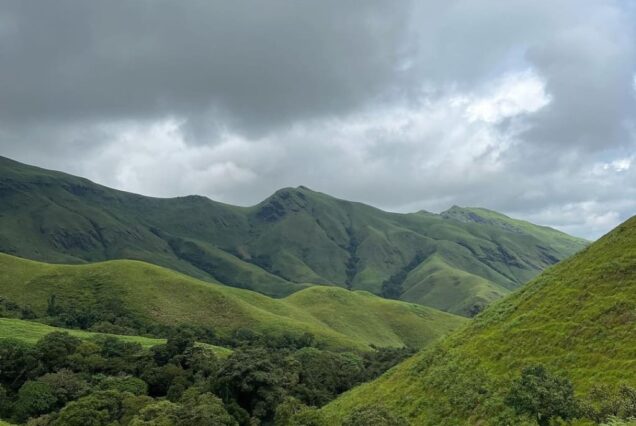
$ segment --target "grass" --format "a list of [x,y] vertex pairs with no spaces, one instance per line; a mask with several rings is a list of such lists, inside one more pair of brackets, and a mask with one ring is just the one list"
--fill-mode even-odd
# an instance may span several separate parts
[[631,219],[577,255],[553,267],[512,295],[494,304],[470,324],[391,370],[376,381],[357,388],[327,406],[324,411],[335,422],[357,406],[381,403],[412,420],[414,424],[497,424],[496,415],[505,411],[502,400],[511,382],[525,366],[540,362],[553,372],[567,376],[573,381],[577,394],[584,394],[595,384],[617,385],[621,383],[636,386],[636,217]]
[[316,286],[303,290],[283,299],[276,299],[254,292],[206,282],[160,267],[137,261],[112,261],[82,265],[56,265],[37,262],[0,254],[0,293],[9,300],[23,306],[29,306],[39,318],[46,316],[47,303],[51,295],[55,295],[57,303],[61,306],[71,304],[89,309],[97,309],[107,303],[122,305],[132,317],[142,321],[170,325],[187,324],[211,327],[220,335],[228,336],[236,330],[246,328],[257,332],[275,335],[312,333],[318,341],[331,348],[369,350],[371,345],[400,347],[405,345],[420,348],[464,323],[464,318],[419,305],[383,299],[366,292],[350,291],[335,287]]
[[[73,336],[83,339],[88,339],[99,336],[110,336],[126,342],[140,344],[142,347],[147,348],[165,343],[165,339],[158,339],[139,336],[117,335],[102,333],[97,333],[80,330],[76,330],[50,326],[36,322],[10,318],[0,318],[0,339],[12,338],[20,340],[28,344],[34,344],[44,336],[53,332],[66,332]],[[201,344],[212,349],[217,356],[226,357],[231,353],[231,349],[205,344]]]
[[[465,315],[518,287],[547,267],[584,247],[586,242],[554,230],[515,220],[488,210],[454,208],[440,215],[422,212],[411,214],[390,213],[362,204],[338,199],[303,187],[282,189],[254,207],[236,207],[195,196],[166,199],[152,198],[110,189],[74,176],[29,166],[0,157],[0,251],[29,259],[58,263],[83,263],[119,259],[135,259],[166,267],[208,281],[257,291],[269,296],[281,298],[312,285],[328,284],[381,294],[383,282],[398,277],[398,294],[402,299]],[[447,275],[463,290],[457,291],[436,273],[424,268],[424,263],[433,257],[444,263]],[[423,265],[412,267],[413,260],[420,257]]]
[[[35,344],[39,339],[48,334],[54,332],[67,332],[72,335],[79,338],[85,339],[104,334],[90,332],[79,330],[73,330],[50,326],[36,322],[10,318],[0,318],[0,339],[11,338],[15,338],[30,344]],[[138,343],[146,348],[165,343],[165,339],[156,339],[136,336],[111,335],[121,340],[132,343]]]

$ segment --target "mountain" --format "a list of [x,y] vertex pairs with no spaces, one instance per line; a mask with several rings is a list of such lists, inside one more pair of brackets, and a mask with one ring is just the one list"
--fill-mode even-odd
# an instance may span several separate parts
[[[51,315],[51,310],[59,311],[59,315],[79,317],[89,323],[99,321],[98,314],[115,322],[125,321],[132,324],[173,326],[183,324],[212,328],[221,337],[229,337],[235,332],[245,330],[273,337],[284,335],[300,336],[307,332],[312,333],[318,342],[330,348],[343,349],[370,350],[370,345],[381,347],[422,347],[466,322],[464,318],[420,305],[384,299],[363,291],[350,291],[336,287],[316,286],[302,290],[282,299],[274,299],[255,292],[201,281],[167,269],[138,261],[119,260],[83,265],[52,265],[0,254],[0,302],[4,301],[32,311],[35,318],[44,319]],[[90,316],[87,320],[81,315],[85,313]]]
[[198,196],[164,199],[147,197],[111,189],[78,177],[25,165],[0,156],[0,251],[22,257],[53,263],[82,263],[118,259],[135,259],[170,268],[207,281],[254,290],[273,297],[283,297],[313,285],[331,285],[370,292],[388,297],[425,305],[471,317],[492,301],[509,293],[549,266],[583,248],[587,242],[555,230],[512,219],[489,210],[453,208],[439,215],[422,211],[410,214],[389,213],[363,204],[338,199],[303,187],[282,189],[254,207],[236,207]]
[[636,386],[636,216],[580,253],[548,270],[513,294],[489,307],[468,326],[404,362],[377,380],[353,390],[324,409],[334,419],[341,418],[359,406],[381,403],[412,420],[413,424],[424,425],[453,424],[527,424],[520,421],[505,422],[497,416],[505,414],[504,397],[523,368],[542,363],[550,372],[571,378],[577,395],[586,395],[595,384],[615,387],[620,384]]

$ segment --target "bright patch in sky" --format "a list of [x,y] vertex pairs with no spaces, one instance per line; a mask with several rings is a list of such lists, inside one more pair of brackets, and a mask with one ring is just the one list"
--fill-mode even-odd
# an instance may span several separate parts
[[531,71],[506,76],[490,87],[490,92],[483,97],[471,100],[466,112],[470,120],[481,120],[491,123],[497,123],[504,119],[524,113],[532,113],[546,106],[550,101],[550,97],[545,90],[545,82]]

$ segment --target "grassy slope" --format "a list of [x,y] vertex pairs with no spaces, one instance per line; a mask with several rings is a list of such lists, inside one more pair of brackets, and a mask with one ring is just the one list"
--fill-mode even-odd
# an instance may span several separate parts
[[465,313],[470,311],[473,306],[483,306],[508,294],[509,290],[475,274],[471,274],[460,269],[451,267],[441,256],[432,255],[421,264],[408,276],[403,286],[407,289],[402,296],[402,300],[413,301],[429,306],[434,306],[444,311]]
[[[560,373],[567,374],[573,381],[577,392],[585,392],[594,383],[616,384],[622,382],[636,386],[636,216],[577,255],[548,270],[515,294],[493,305],[468,326],[398,366],[376,381],[355,389],[329,405],[324,411],[336,419],[356,406],[381,402],[414,420],[414,424],[474,424],[492,417],[502,408],[499,404],[501,393],[524,366],[539,362]],[[460,407],[450,401],[466,401],[472,385],[465,378],[472,375],[490,393],[489,402]]]
[[39,315],[45,315],[48,297],[54,293],[60,306],[70,301],[88,308],[112,300],[120,301],[135,318],[171,325],[183,323],[213,327],[218,333],[227,335],[238,328],[249,328],[255,331],[275,333],[289,332],[298,334],[310,331],[322,342],[332,347],[341,348],[368,349],[369,345],[422,347],[434,339],[464,323],[464,319],[423,306],[383,299],[364,292],[351,292],[343,289],[327,287],[313,287],[299,292],[285,299],[273,299],[258,293],[205,282],[156,266],[136,261],[113,261],[84,265],[57,265],[40,263],[0,254],[0,294],[21,305],[28,305]]
[[[10,318],[0,318],[0,339],[9,338],[14,338],[30,344],[34,344],[42,337],[49,333],[61,331],[83,339],[89,338],[98,335],[105,335],[100,333],[94,333],[81,330],[76,330],[54,327],[36,322]],[[111,335],[124,341],[140,344],[146,348],[165,343],[165,339],[157,339],[138,336]]]
[[[73,336],[83,339],[87,339],[98,336],[111,336],[126,342],[135,343],[139,343],[142,347],[147,348],[165,343],[165,339],[158,339],[139,336],[117,335],[62,328],[58,327],[54,327],[36,322],[10,318],[0,318],[0,339],[11,338],[17,339],[29,344],[34,344],[42,337],[53,332],[66,332]],[[225,357],[232,353],[230,349],[212,345],[204,344],[205,346],[210,348],[219,356]]]
[[[0,157],[0,251],[31,259],[59,263],[79,263],[118,259],[136,259],[167,267],[204,280],[255,290],[274,297],[283,297],[313,284],[329,284],[380,293],[385,280],[401,276],[402,299],[466,315],[522,284],[548,266],[582,248],[585,242],[553,230],[514,220],[487,210],[454,208],[441,215],[426,213],[404,214],[388,213],[363,204],[344,201],[302,187],[283,189],[251,208],[234,207],[197,196],[163,199],[146,197],[107,188],[77,177],[25,165]],[[433,255],[443,260],[447,274],[460,284],[461,291],[444,284],[443,274],[435,274],[411,264],[417,258],[421,263]]]

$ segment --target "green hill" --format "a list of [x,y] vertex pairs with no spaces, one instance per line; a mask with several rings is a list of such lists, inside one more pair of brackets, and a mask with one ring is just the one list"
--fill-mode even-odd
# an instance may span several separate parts
[[547,267],[583,248],[587,242],[551,229],[537,226],[482,209],[463,209],[455,207],[440,215],[423,212],[408,214],[388,213],[363,204],[341,200],[303,187],[282,189],[254,207],[235,207],[197,196],[162,199],[142,196],[111,189],[74,176],[29,166],[0,157],[0,251],[22,257],[53,263],[82,263],[118,259],[135,259],[170,268],[207,281],[254,290],[270,296],[283,297],[314,284],[332,285],[360,290],[471,316],[485,305],[515,289]]
[[505,424],[496,418],[504,411],[503,398],[511,383],[524,367],[540,363],[556,374],[566,375],[573,381],[575,392],[580,395],[587,393],[593,385],[636,385],[636,216],[577,255],[553,267],[512,295],[488,308],[467,327],[451,335],[390,371],[376,381],[355,389],[329,405],[324,411],[334,419],[341,418],[356,407],[381,403],[409,418],[417,425],[468,424]]
[[322,286],[305,289],[283,299],[274,299],[254,292],[201,281],[164,268],[136,261],[122,260],[83,265],[57,265],[41,263],[0,254],[0,295],[19,306],[30,308],[39,319],[47,317],[53,295],[57,309],[65,311],[81,309],[85,312],[93,313],[105,311],[147,324],[177,325],[182,324],[212,327],[219,335],[228,336],[240,329],[271,335],[312,333],[318,341],[330,347],[369,350],[369,345],[422,347],[464,323],[465,319],[424,306],[380,298],[369,293]]
[[[29,344],[34,344],[44,336],[53,332],[65,332],[73,336],[83,339],[87,339],[99,336],[110,336],[126,342],[135,343],[139,343],[142,347],[147,348],[165,343],[166,339],[159,339],[140,336],[116,335],[112,334],[88,332],[87,331],[54,327],[41,323],[12,318],[0,318],[0,339],[10,338],[20,340]],[[201,344],[212,349],[219,357],[227,357],[232,351],[226,348],[205,344]]]

